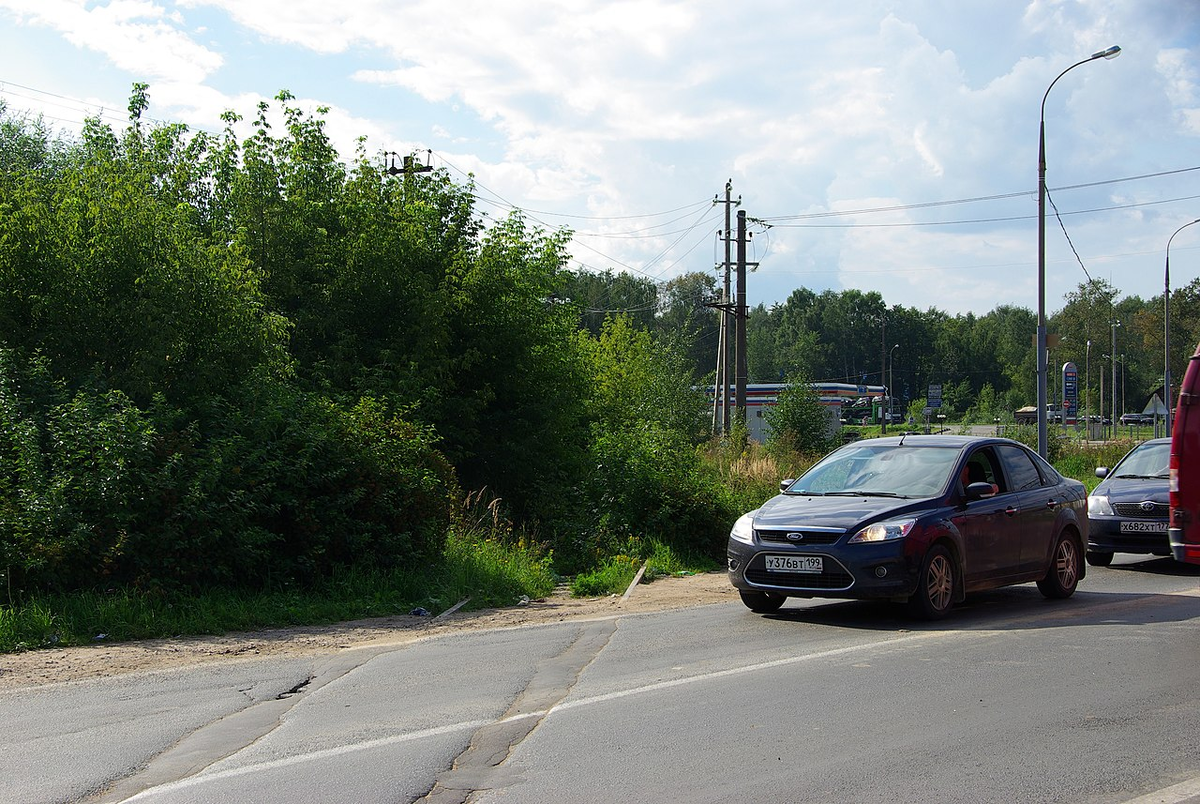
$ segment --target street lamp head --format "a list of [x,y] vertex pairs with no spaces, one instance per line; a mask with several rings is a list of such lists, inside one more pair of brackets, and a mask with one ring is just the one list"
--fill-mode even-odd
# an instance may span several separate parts
[[1092,59],[1102,58],[1110,60],[1115,58],[1120,55],[1121,49],[1119,46],[1114,45],[1102,51],[1098,51],[1091,56]]

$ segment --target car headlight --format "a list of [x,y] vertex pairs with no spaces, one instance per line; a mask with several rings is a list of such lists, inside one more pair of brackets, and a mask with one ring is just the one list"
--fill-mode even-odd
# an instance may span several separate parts
[[1101,495],[1088,496],[1088,514],[1100,516],[1114,516],[1115,513],[1108,497]]
[[738,519],[733,526],[730,533],[730,538],[734,540],[748,544],[754,544],[753,533],[753,518],[756,511],[752,511],[745,514]]
[[904,519],[879,522],[870,525],[857,532],[848,542],[853,543],[860,543],[877,542],[901,539],[907,536],[916,524],[916,519]]

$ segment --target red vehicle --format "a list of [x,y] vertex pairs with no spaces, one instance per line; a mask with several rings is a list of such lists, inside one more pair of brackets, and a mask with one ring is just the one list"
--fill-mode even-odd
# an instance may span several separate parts
[[1170,514],[1168,534],[1173,557],[1178,561],[1200,564],[1200,344],[1190,360],[1181,385],[1173,428],[1169,467],[1170,471],[1169,490]]

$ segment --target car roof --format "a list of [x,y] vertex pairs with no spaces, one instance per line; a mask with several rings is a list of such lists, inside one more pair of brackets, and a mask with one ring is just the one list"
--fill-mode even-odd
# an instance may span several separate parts
[[924,446],[958,448],[986,444],[1026,446],[1018,442],[1010,439],[991,436],[978,436],[939,434],[935,435],[915,434],[906,434],[898,436],[887,436],[858,440],[851,442],[846,446],[863,445],[894,446]]

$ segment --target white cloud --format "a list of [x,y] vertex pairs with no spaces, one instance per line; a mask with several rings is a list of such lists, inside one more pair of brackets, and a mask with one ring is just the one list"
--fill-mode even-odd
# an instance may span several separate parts
[[[715,0],[611,2],[600,0],[412,0],[403,4],[374,0],[337,4],[313,0],[158,0],[0,0],[22,27],[77,44],[84,70],[95,51],[128,76],[114,95],[122,98],[130,80],[150,80],[156,117],[172,116],[211,130],[228,107],[253,117],[256,102],[276,89],[262,82],[295,74],[301,108],[329,105],[327,128],[348,159],[360,133],[380,150],[432,149],[443,164],[474,173],[481,188],[529,209],[587,216],[612,216],[612,221],[587,221],[576,228],[599,232],[629,229],[620,216],[678,208],[713,197],[731,176],[751,216],[772,217],[866,206],[878,199],[901,205],[1035,190],[1038,102],[1059,70],[1114,41],[1126,49],[1117,62],[1081,68],[1057,84],[1047,104],[1048,181],[1054,188],[1186,167],[1200,133],[1198,70],[1200,14],[1171,0],[1064,0],[933,2],[756,0],[736,7]],[[879,290],[890,303],[984,310],[1003,302],[1033,307],[1034,203],[1024,197],[999,203],[931,208],[888,219],[908,226],[861,228],[863,216],[826,221],[859,228],[776,228],[761,239],[771,247],[751,286],[751,298],[781,300],[799,283]],[[1063,219],[1085,261],[1102,261],[1129,292],[1148,295],[1139,254],[1159,248],[1158,233],[1192,210],[1170,199],[1193,195],[1185,177],[1122,185],[1119,195],[1158,206]],[[654,267],[655,274],[712,269],[711,220],[684,235],[587,241],[619,264]],[[1074,287],[1082,275],[1055,222],[1048,229],[1050,299]],[[1054,195],[1065,211],[1112,205],[1117,192],[1063,190]],[[604,268],[605,258],[581,248],[580,258]],[[1021,218],[966,226],[947,220]]]
[[178,17],[161,6],[144,0],[115,0],[106,5],[89,4],[81,0],[6,0],[2,5],[29,23],[54,29],[74,45],[102,53],[117,67],[140,78],[170,81],[199,83],[222,65],[221,56],[196,43],[176,28]]

